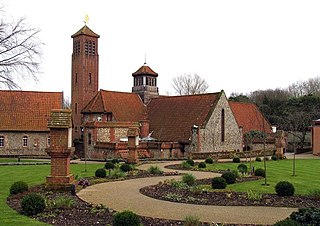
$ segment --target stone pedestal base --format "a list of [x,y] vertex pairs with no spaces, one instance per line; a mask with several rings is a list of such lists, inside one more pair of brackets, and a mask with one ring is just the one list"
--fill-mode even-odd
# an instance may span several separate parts
[[276,152],[275,155],[276,155],[278,159],[282,159],[284,156],[283,148],[278,148],[280,147],[276,148]]
[[71,185],[72,185],[74,181],[74,177],[71,173],[70,175],[64,176],[47,176],[46,181],[46,187],[51,190],[71,190]]
[[139,162],[138,151],[135,149],[129,149],[128,157],[127,162],[130,164],[137,164]]

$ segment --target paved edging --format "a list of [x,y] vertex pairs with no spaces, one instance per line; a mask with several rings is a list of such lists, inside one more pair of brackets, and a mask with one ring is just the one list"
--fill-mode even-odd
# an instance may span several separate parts
[[[219,206],[197,205],[181,203],[177,203],[154,199],[143,195],[138,191],[143,187],[156,184],[161,181],[174,178],[179,180],[182,176],[167,176],[165,177],[157,177],[136,179],[104,183],[90,186],[85,189],[81,190],[78,194],[79,197],[87,202],[95,204],[103,204],[117,211],[122,211],[126,209],[132,210],[139,215],[166,219],[183,220],[188,215],[192,215],[200,217],[200,220],[204,222],[227,223],[256,224],[272,224],[289,216],[292,212],[298,210],[295,208],[253,206]],[[207,178],[211,178],[218,175],[213,173],[193,171],[191,173],[195,175],[197,179]],[[163,168],[164,166],[173,163],[157,163],[152,165],[158,165],[166,171],[171,171],[173,170]],[[141,169],[146,169],[152,164],[146,164],[138,167]]]

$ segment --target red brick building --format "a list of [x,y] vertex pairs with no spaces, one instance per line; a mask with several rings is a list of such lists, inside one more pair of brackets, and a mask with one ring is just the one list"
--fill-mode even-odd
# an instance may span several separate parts
[[43,92],[21,91],[5,91],[1,90],[0,95],[0,155],[46,155],[45,150],[50,144],[49,130],[47,125],[51,109],[61,109],[63,105],[63,92]]

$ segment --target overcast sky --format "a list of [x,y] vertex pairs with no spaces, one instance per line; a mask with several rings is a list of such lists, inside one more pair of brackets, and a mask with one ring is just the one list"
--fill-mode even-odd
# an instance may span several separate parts
[[100,79],[99,88],[109,90],[131,92],[133,81],[131,74],[143,65],[146,53],[148,65],[159,74],[158,83],[160,94],[173,93],[172,78],[185,73],[197,73],[209,83],[209,92],[217,92],[223,89],[229,96],[232,92],[247,93],[258,89],[283,88],[294,82],[320,76],[320,0],[302,0],[220,0],[118,0],[114,1],[74,0],[55,1],[33,0],[0,0],[6,13],[16,19],[25,17],[31,26],[41,29],[40,38],[44,43],[43,52],[42,72],[36,85],[29,81],[22,84],[22,89],[27,90],[54,91],[64,91],[65,95],[70,96],[72,40],[70,36],[79,30],[84,24],[85,14],[89,15],[89,27],[99,35]]

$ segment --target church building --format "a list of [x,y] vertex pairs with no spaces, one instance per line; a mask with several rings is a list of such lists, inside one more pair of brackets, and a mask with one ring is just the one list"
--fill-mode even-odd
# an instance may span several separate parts
[[133,82],[132,92],[118,92],[99,89],[99,69],[98,40],[99,36],[85,25],[73,35],[72,72],[71,78],[72,90],[72,110],[74,129],[73,138],[76,149],[76,155],[93,159],[118,158],[126,158],[128,154],[127,135],[129,128],[135,128],[139,130],[140,141],[137,150],[141,158],[181,158],[193,153],[228,152],[241,152],[243,148],[243,132],[255,129],[271,133],[271,126],[254,104],[233,103],[229,102],[223,90],[219,92],[184,96],[160,96],[157,85],[158,73],[145,64],[132,74]]

